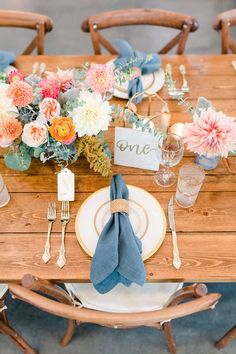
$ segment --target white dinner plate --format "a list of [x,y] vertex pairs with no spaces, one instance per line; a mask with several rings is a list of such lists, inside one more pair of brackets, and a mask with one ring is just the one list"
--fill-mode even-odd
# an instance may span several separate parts
[[8,65],[4,70],[4,71],[8,76],[10,72],[16,70],[17,70],[14,66],[10,65]]
[[[147,91],[148,93],[153,94],[157,92],[164,86],[165,80],[165,74],[163,70],[164,69],[162,69],[150,74],[142,75],[141,78],[142,83],[143,87],[143,91]],[[114,96],[120,98],[125,99],[129,99],[128,94],[128,85],[129,81],[127,79],[127,81],[123,83],[120,85],[116,84],[114,88]],[[113,68],[115,67],[114,62],[114,60],[112,60],[108,62]]]
[[[129,185],[129,216],[134,231],[136,235],[142,242],[142,255],[143,261],[153,255],[161,245],[164,239],[166,231],[166,220],[164,212],[158,201],[149,193],[142,189],[134,186]],[[75,223],[75,229],[78,240],[81,246],[88,255],[93,256],[95,251],[99,236],[111,215],[110,210],[110,186],[97,191],[85,200],[78,211]]]

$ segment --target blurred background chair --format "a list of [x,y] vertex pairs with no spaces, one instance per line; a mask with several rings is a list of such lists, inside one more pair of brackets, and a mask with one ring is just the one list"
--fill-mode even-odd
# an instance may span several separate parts
[[220,32],[221,38],[221,52],[222,54],[226,54],[230,52],[231,51],[232,53],[236,53],[236,42],[231,38],[230,31],[230,27],[235,26],[236,24],[236,9],[234,9],[227,11],[223,12],[215,17],[213,25],[213,27],[215,30]]
[[44,54],[44,42],[45,34],[51,31],[53,27],[53,23],[51,19],[47,16],[41,14],[30,12],[16,11],[4,10],[0,10],[0,27],[12,27],[23,28],[33,30],[37,32],[35,36],[24,51],[23,50],[22,55],[27,55],[32,53],[36,48],[37,54]]
[[124,9],[105,12],[90,16],[85,20],[83,22],[81,28],[83,32],[90,33],[94,51],[95,54],[101,54],[101,45],[111,54],[118,54],[114,46],[102,35],[100,31],[108,28],[115,27],[137,25],[147,25],[167,27],[179,30],[179,33],[163,47],[157,52],[160,54],[164,54],[170,51],[173,47],[177,46],[176,53],[179,54],[183,54],[189,33],[197,30],[199,26],[197,21],[194,17],[179,13],[156,9],[148,9],[135,8],[131,9]]
[[[147,284],[142,288],[136,290],[129,288],[127,289],[123,287],[126,298],[121,299],[122,294],[122,290],[118,292],[119,297],[115,297],[116,288],[111,291],[112,295],[112,305],[113,311],[109,310],[110,304],[103,298],[104,296],[97,293],[94,295],[95,290],[91,284],[69,284],[71,296],[61,288],[47,281],[43,281],[30,275],[25,275],[22,280],[22,286],[17,284],[10,284],[9,288],[14,297],[29,303],[47,312],[64,318],[69,319],[67,330],[60,344],[64,346],[69,343],[74,333],[76,325],[84,323],[91,323],[114,328],[128,328],[142,326],[152,327],[164,331],[169,351],[173,354],[177,353],[172,328],[171,320],[209,309],[214,308],[221,295],[216,293],[214,294],[207,294],[207,287],[203,284],[197,284],[183,288],[181,284],[167,283]],[[145,286],[149,285],[149,291],[155,286],[156,293],[152,291],[151,296],[152,300],[147,304],[147,296],[142,297],[142,293],[146,291]],[[115,298],[119,303],[122,299],[123,307],[123,311],[119,308],[115,308]],[[35,292],[44,293],[56,299],[56,301],[45,297]],[[129,305],[124,312],[124,303],[129,303],[133,310],[129,312]],[[135,303],[140,305],[136,311],[134,305]],[[152,308],[152,305],[154,310],[148,310],[148,307]],[[187,300],[191,300],[184,303],[180,303]],[[76,307],[76,300],[79,307]]]
[[23,353],[28,354],[36,354],[39,353],[35,350],[9,325],[7,317],[5,301],[8,290],[8,286],[5,284],[0,284],[0,333],[4,334],[5,335],[11,339]]

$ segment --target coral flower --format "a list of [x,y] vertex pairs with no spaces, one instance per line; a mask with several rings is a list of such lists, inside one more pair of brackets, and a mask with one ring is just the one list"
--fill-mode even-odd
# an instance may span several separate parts
[[236,145],[236,122],[233,121],[231,117],[227,117],[223,112],[216,112],[212,109],[205,110],[205,109],[201,111],[200,116],[195,115],[194,118],[193,123],[186,123],[184,131],[184,141],[187,145],[188,149],[198,154],[207,156],[209,158],[215,156],[227,157],[229,152],[230,151],[235,149]]
[[22,132],[22,126],[21,122],[17,120],[17,119],[10,116],[5,116],[4,118],[0,120],[0,146],[2,147],[6,147],[12,144],[14,140],[20,136]]
[[9,73],[8,78],[8,82],[11,83],[14,81],[23,81],[25,77],[25,75],[19,70],[13,70]]
[[102,94],[104,94],[112,89],[114,85],[115,81],[115,76],[112,67],[106,64],[96,64],[92,63],[87,73],[86,77],[86,81],[88,85],[93,91],[98,92]]
[[60,115],[60,105],[58,101],[56,99],[47,97],[46,99],[45,97],[41,103],[39,103],[40,113],[51,123],[52,118],[57,117]]
[[9,87],[8,94],[13,100],[13,104],[16,106],[22,107],[26,106],[32,102],[33,98],[33,88],[27,83],[23,81],[16,80],[12,82]]
[[59,95],[60,91],[60,85],[58,82],[58,81],[51,79],[44,79],[40,81],[37,86],[42,90],[40,92],[44,98],[48,97],[56,99]]
[[76,136],[75,129],[72,119],[69,117],[61,117],[59,118],[54,118],[52,122],[52,124],[49,129],[49,131],[52,137],[56,140],[62,143],[68,145],[75,141]]

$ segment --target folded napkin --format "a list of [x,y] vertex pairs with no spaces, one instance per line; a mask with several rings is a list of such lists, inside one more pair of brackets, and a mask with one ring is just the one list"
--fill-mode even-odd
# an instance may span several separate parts
[[0,71],[3,71],[9,64],[13,63],[16,59],[16,57],[14,53],[5,51],[0,51]]
[[[159,70],[161,66],[160,56],[156,53],[150,54],[146,54],[137,50],[133,50],[129,43],[124,40],[116,40],[115,43],[119,53],[119,57],[114,61],[115,66],[125,66],[127,69],[133,67],[137,67],[141,70],[141,75],[149,74],[155,72]],[[128,90],[128,97],[131,98],[135,94],[143,91],[143,87],[142,82],[140,76],[129,81]],[[137,97],[135,102],[138,103],[143,99],[141,95]]]
[[[130,286],[132,282],[141,285],[145,284],[146,274],[144,265],[141,257],[142,247],[141,241],[136,237],[133,230],[127,212],[114,212],[111,216],[100,235],[94,255],[92,259],[90,277],[95,288],[99,293],[104,294],[108,292],[119,283]],[[111,200],[120,199],[124,199],[128,200],[129,196],[128,188],[120,175],[115,175],[112,179],[110,194]]]

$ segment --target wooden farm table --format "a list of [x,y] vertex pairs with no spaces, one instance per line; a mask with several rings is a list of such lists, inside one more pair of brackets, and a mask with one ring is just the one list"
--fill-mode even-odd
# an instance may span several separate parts
[[[51,249],[52,259],[45,265],[41,259],[46,238],[47,224],[46,214],[48,201],[57,201],[56,167],[53,163],[44,165],[35,159],[27,172],[18,172],[6,168],[1,157],[0,162],[0,170],[4,177],[11,194],[11,202],[0,210],[0,282],[19,281],[25,273],[30,273],[45,279],[68,282],[72,281],[89,282],[90,259],[79,246],[74,230],[74,220],[81,203],[92,193],[102,187],[110,185],[110,178],[104,178],[90,170],[86,161],[82,159],[70,167],[76,175],[76,200],[71,205],[72,218],[67,228],[66,241],[66,249],[67,265],[61,270],[55,265],[59,250],[61,225],[59,217],[54,225],[51,240]],[[229,157],[228,161],[221,161],[216,169],[208,172],[197,202],[191,209],[182,209],[175,205],[176,224],[182,267],[177,271],[172,265],[172,241],[169,228],[162,246],[145,264],[147,271],[147,281],[195,281],[199,282],[236,281],[236,157]],[[173,75],[181,85],[178,67],[182,63],[186,64],[187,76],[190,87],[190,101],[195,105],[197,97],[201,95],[211,100],[216,109],[223,109],[227,115],[236,116],[236,74],[233,70],[231,62],[236,56],[189,56],[163,56],[162,64],[171,63],[173,67]],[[113,173],[122,173],[126,182],[140,187],[152,193],[158,199],[166,213],[169,198],[175,191],[176,186],[164,189],[153,183],[153,173],[148,171],[118,166],[113,166]],[[32,66],[35,61],[47,63],[47,70],[55,70],[57,66],[65,69],[75,67],[86,61],[105,62],[111,58],[107,56],[43,56],[39,57],[27,56],[19,56],[16,61],[15,66],[28,73],[32,71]],[[171,123],[190,121],[191,117],[188,113],[183,113],[185,108],[177,105],[176,101],[168,101],[171,112]],[[185,157],[174,170],[178,171],[179,167],[185,163],[194,161],[193,155],[186,153]],[[110,128],[107,139],[112,142],[114,128]],[[160,93],[163,98],[168,99],[165,87]],[[145,102],[139,106],[140,112],[146,112]],[[124,104],[124,100],[118,103]]]

